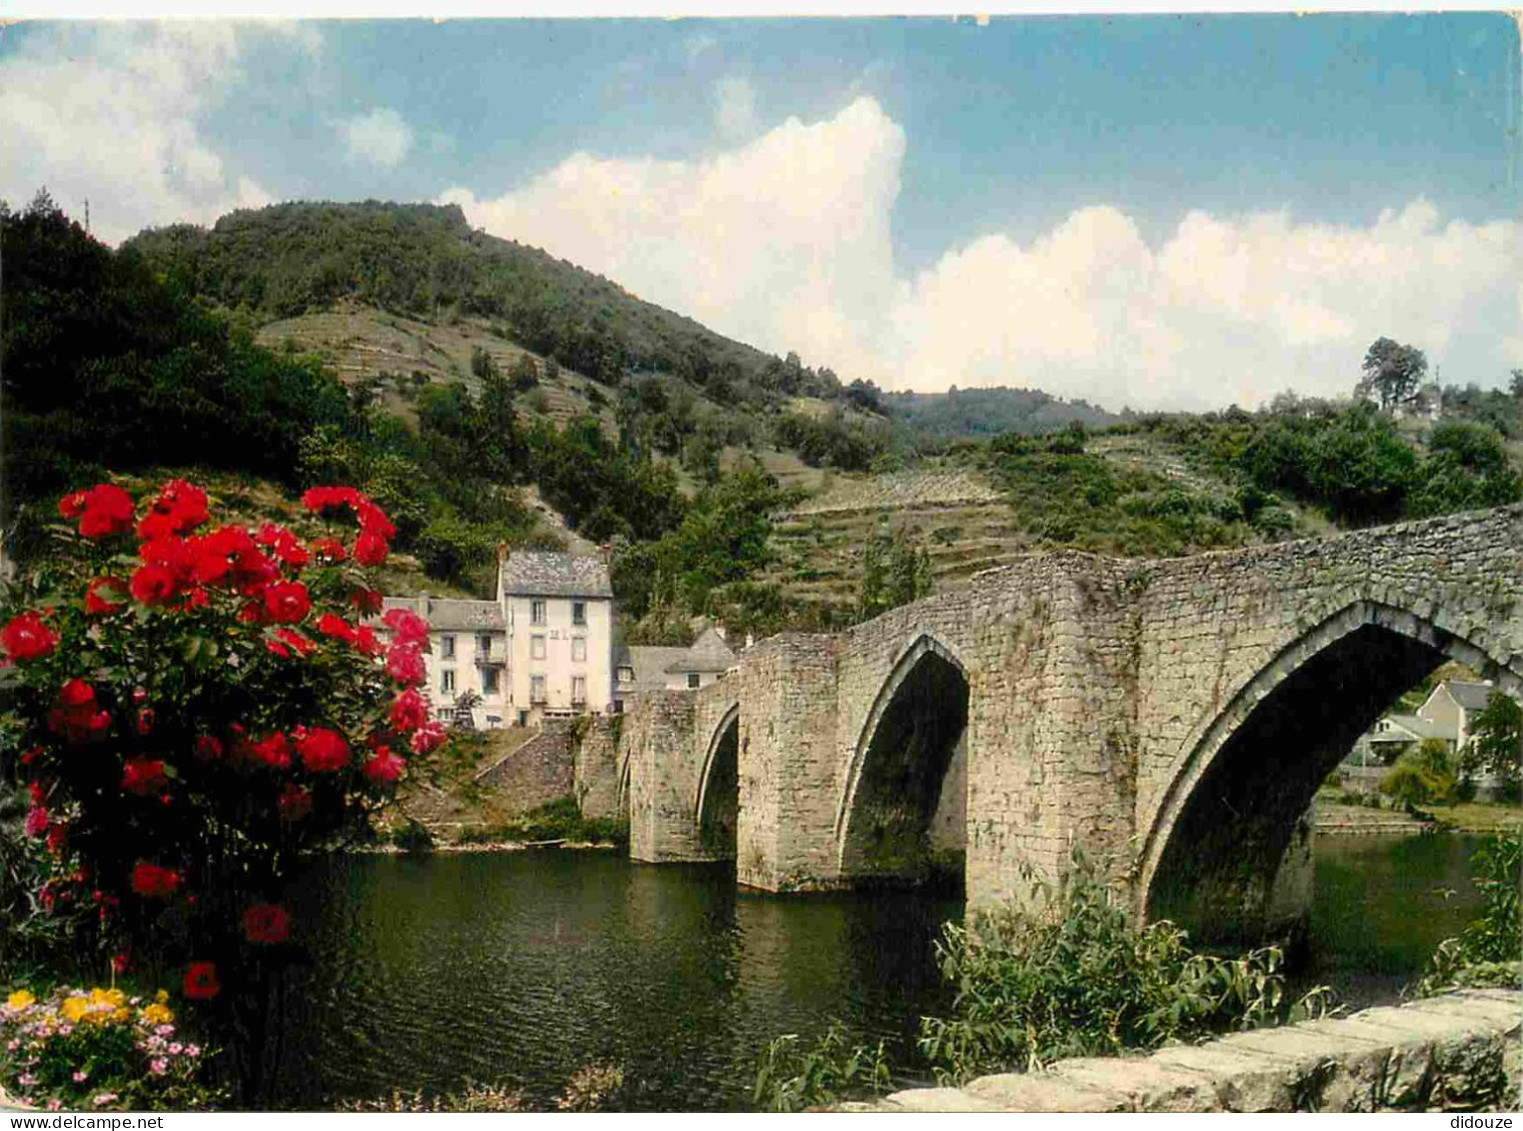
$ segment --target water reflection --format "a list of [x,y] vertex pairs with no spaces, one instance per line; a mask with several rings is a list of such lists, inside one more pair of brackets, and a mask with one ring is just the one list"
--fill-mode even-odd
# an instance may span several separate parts
[[[627,1071],[623,1105],[634,1110],[731,1110],[748,1108],[756,1055],[771,1038],[792,1031],[813,1039],[837,1016],[858,1033],[889,1038],[899,1064],[913,1063],[913,1039],[920,1015],[946,1010],[949,996],[935,969],[931,945],[942,921],[963,915],[959,900],[906,893],[780,897],[736,890],[732,865],[648,866],[602,854],[546,852],[421,858],[365,857],[329,861],[296,896],[301,921],[313,922],[320,963],[306,984],[283,1079],[287,1101],[310,1107],[402,1089],[458,1090],[470,1081],[521,1085],[537,1107],[551,1105],[572,1072],[596,1059],[619,1062]],[[1478,906],[1465,866],[1477,838],[1443,836],[1422,838],[1318,838],[1311,964],[1298,983],[1330,982],[1355,1005],[1392,998],[1444,936],[1459,932]]]

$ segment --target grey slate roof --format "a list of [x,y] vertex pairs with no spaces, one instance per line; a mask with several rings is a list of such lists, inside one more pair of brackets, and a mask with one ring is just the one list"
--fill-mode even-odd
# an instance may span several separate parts
[[735,664],[735,655],[713,626],[709,626],[698,638],[690,648],[685,650],[683,655],[673,660],[665,670],[670,673],[687,672],[723,672]]
[[607,565],[600,557],[576,555],[560,552],[530,551],[514,551],[500,564],[502,592],[511,596],[547,596],[613,598]]
[[[1415,715],[1391,714],[1384,717],[1386,721],[1421,739],[1435,738],[1451,741],[1455,740],[1455,734],[1439,724],[1434,723]],[[1380,743],[1391,742],[1400,743],[1412,741],[1408,734],[1372,731],[1368,736],[1370,743]]]
[[666,672],[669,664],[687,655],[690,649],[684,647],[653,646],[620,646],[614,650],[614,663],[616,677],[618,668],[625,667],[632,669],[634,676],[633,681],[618,681],[619,689],[635,693],[664,690],[667,685]]
[[427,620],[434,631],[480,631],[503,630],[505,626],[498,603],[494,601],[451,599],[385,597],[383,609],[401,608],[411,611]]
[[1454,699],[1468,712],[1477,712],[1485,710],[1490,696],[1495,689],[1490,684],[1456,680],[1447,680],[1443,685]]

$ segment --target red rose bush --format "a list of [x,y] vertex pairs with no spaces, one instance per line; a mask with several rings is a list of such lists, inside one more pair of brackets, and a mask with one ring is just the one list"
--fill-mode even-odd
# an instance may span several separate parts
[[429,627],[413,613],[388,612],[382,636],[361,621],[381,611],[381,598],[364,571],[385,561],[395,529],[380,508],[352,487],[313,488],[301,500],[322,532],[307,539],[276,523],[215,525],[207,494],[177,479],[139,501],[112,483],[73,493],[58,505],[83,566],[53,567],[38,597],[0,619],[0,658],[20,732],[21,770],[32,800],[25,828],[47,845],[55,863],[44,900],[96,906],[111,951],[173,971],[187,998],[207,1000],[258,985],[274,955],[302,937],[303,924],[280,900],[299,860],[361,833],[415,759],[444,740],[417,688],[423,677]]

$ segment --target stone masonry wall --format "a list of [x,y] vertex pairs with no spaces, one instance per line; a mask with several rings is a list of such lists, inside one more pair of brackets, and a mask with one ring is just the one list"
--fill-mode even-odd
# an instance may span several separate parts
[[480,787],[491,792],[499,807],[508,812],[524,812],[574,794],[573,722],[569,720],[548,720],[541,727],[539,733],[528,739],[505,757],[478,774],[475,780]]
[[901,1112],[1348,1112],[1500,1109],[1517,1110],[1523,1078],[1523,993],[1513,990],[1468,990],[1393,1007],[1368,1008],[1351,1016],[1233,1034],[1204,1045],[1175,1045],[1143,1058],[1084,1058],[1059,1061],[1044,1071],[983,1076],[957,1088],[916,1089],[895,1093],[873,1105],[842,1105],[849,1109]]
[[623,816],[619,793],[619,757],[618,738],[623,726],[623,716],[589,716],[586,728],[574,753],[574,779],[573,788],[582,816],[589,819],[615,819]]

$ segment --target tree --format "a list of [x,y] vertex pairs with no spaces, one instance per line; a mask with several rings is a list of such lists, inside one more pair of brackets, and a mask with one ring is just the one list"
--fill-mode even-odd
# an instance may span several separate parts
[[1382,410],[1388,410],[1396,405],[1412,401],[1427,370],[1427,360],[1423,351],[1382,336],[1369,347],[1362,366],[1363,376],[1354,389],[1356,397],[1367,400],[1377,400]]
[[1523,755],[1523,708],[1508,695],[1494,691],[1489,697],[1486,708],[1476,716],[1470,736],[1461,757],[1461,770],[1468,776],[1478,773],[1495,774],[1509,784],[1518,783],[1520,776],[1520,759]]
[[859,598],[860,615],[864,620],[930,594],[932,583],[930,555],[922,546],[901,530],[891,536],[877,535],[864,548],[863,569]]
[[1452,802],[1456,797],[1458,784],[1452,773],[1451,762],[1445,742],[1435,739],[1426,739],[1415,749],[1403,754],[1379,784],[1380,791],[1392,797],[1395,802],[1409,808],[1435,802],[1443,803]]

